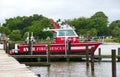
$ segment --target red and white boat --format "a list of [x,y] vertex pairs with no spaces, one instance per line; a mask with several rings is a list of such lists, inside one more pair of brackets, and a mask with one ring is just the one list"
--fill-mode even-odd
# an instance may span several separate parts
[[[69,54],[85,54],[86,50],[86,45],[88,45],[89,52],[93,46],[94,48],[94,52],[97,48],[101,43],[102,42],[95,42],[87,41],[81,42],[80,43],[79,38],[74,29],[75,28],[73,28],[66,24],[67,25],[58,26],[52,19],[51,22],[53,25],[54,29],[49,29],[49,28],[42,30],[45,31],[53,31],[54,33],[54,41],[49,44],[50,46],[50,53],[53,54],[67,54],[68,48],[70,49]],[[46,43],[41,43],[39,44],[33,44],[32,47],[32,53],[35,54],[46,54],[48,51],[48,44]],[[18,44],[18,49],[17,53],[16,53],[12,51],[11,53],[14,54],[24,54],[29,53],[28,44]],[[68,43],[69,41],[70,46],[69,48]]]

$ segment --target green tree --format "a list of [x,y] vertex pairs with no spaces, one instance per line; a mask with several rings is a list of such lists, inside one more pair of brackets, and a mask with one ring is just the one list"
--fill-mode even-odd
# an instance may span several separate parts
[[119,27],[115,27],[112,31],[112,35],[115,37],[116,37],[120,36],[120,28]]
[[99,11],[100,12],[96,12],[92,17],[91,15],[91,22],[90,26],[93,28],[96,28],[98,32],[98,34],[96,35],[102,36],[103,35],[107,35],[106,32],[107,34],[108,27],[107,26],[108,22],[108,18],[103,12]]
[[82,34],[80,33],[86,34],[88,32],[86,32],[88,28],[89,30],[89,18],[81,17],[82,18],[72,19],[74,20],[69,20],[69,24],[75,27],[78,34]]
[[43,32],[43,29],[48,27],[51,28],[52,26],[49,19],[45,18],[42,19],[37,21],[34,21],[32,24],[32,25],[28,27],[28,32],[34,32],[35,37],[38,36],[40,37],[38,38],[46,38],[47,36],[51,36],[52,35],[50,31],[49,34],[46,32],[47,33]]
[[4,33],[8,35],[9,33],[10,35],[10,31],[8,27],[0,26],[0,33]]
[[93,36],[97,36],[97,32],[98,33],[96,29],[95,28],[91,28],[93,29],[88,30],[88,33],[92,35]]
[[120,34],[119,30],[120,28],[120,20],[115,20],[117,21],[113,21],[109,26],[109,32],[112,36],[116,37],[120,36],[119,34]]
[[21,29],[23,21],[24,18],[19,16],[16,17],[7,19],[6,18],[6,23],[3,24],[3,26],[7,27],[11,30]]
[[9,36],[10,39],[16,41],[21,40],[21,37],[20,30],[13,30]]
[[[50,19],[47,18],[41,15],[35,14],[31,16],[25,16],[21,17],[19,16],[12,18],[6,19],[6,22],[2,25],[12,31],[13,30],[20,30],[21,35],[23,38],[23,35],[27,32],[34,32],[34,35],[37,36],[43,37],[47,37],[48,34],[46,34],[42,31],[44,27],[45,28],[48,27],[52,27],[51,22],[50,24]],[[43,35],[45,36],[40,36]]]

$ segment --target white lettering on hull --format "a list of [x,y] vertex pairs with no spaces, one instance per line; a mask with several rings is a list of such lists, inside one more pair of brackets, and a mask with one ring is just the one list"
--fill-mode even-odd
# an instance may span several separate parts
[[50,47],[50,50],[65,50],[65,49],[64,45],[63,47]]
[[27,46],[26,48],[25,46],[23,49],[24,52],[27,52],[28,50]]
[[[37,51],[35,52],[40,51],[47,51],[48,50],[47,47],[32,47],[32,51]],[[65,46],[61,46],[59,47],[50,47],[50,50],[53,51],[64,51],[65,50]],[[86,48],[86,46],[73,46],[72,45],[71,50],[85,50]],[[29,51],[28,50],[28,47],[24,47],[23,50],[25,52]],[[92,49],[90,48],[95,47],[94,45],[92,46],[88,46],[88,49]]]

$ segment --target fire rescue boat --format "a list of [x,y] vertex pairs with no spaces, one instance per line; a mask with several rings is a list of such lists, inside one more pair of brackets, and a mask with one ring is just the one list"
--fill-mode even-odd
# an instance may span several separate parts
[[[86,50],[86,45],[88,45],[88,50],[91,51],[91,48],[94,47],[94,52],[97,48],[101,43],[102,42],[95,42],[87,41],[81,42],[79,41],[79,37],[75,31],[75,28],[72,27],[67,24],[59,26],[52,20],[51,19],[52,26],[53,24],[54,29],[51,29],[47,28],[42,31],[53,31],[54,33],[54,41],[49,44],[50,49],[49,49],[51,54],[67,54],[69,48],[69,54],[85,54]],[[48,44],[46,43],[42,43],[38,44],[34,44],[33,43],[32,48],[31,50],[33,54],[46,54],[48,51]],[[24,54],[29,53],[29,45],[27,44],[18,44],[17,49],[18,49],[17,52],[12,52],[12,54]]]

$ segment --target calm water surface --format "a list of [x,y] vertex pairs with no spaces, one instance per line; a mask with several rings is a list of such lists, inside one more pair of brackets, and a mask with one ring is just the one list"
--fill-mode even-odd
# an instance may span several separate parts
[[[100,62],[95,62],[95,65],[94,66],[95,70],[92,74],[91,71],[90,65],[87,69],[86,64],[86,62],[82,62],[83,61],[79,62],[68,62],[70,63],[64,62],[52,62],[50,67],[36,67],[38,66],[34,67],[30,67],[30,68],[34,73],[42,75],[40,76],[43,77],[112,77],[112,68],[111,64],[113,64],[109,61],[110,62],[102,62],[98,63]],[[120,45],[101,45],[100,47],[102,51],[102,54],[111,54],[111,49],[116,49],[117,52],[117,50],[120,46]],[[117,77],[120,77],[120,62],[117,62],[116,64],[117,70],[116,69],[117,73]],[[97,50],[96,51],[97,53]]]
[[[34,73],[42,75],[40,76],[43,77],[112,77],[111,62],[102,62],[100,63],[96,62],[95,65],[95,70],[93,75],[91,72],[91,70],[90,65],[87,69],[86,67],[86,63],[84,62],[73,62],[69,63],[63,62],[55,62],[57,63],[52,63],[50,67],[30,67],[30,68]],[[117,65],[117,77],[120,77],[120,62],[118,62]]]

